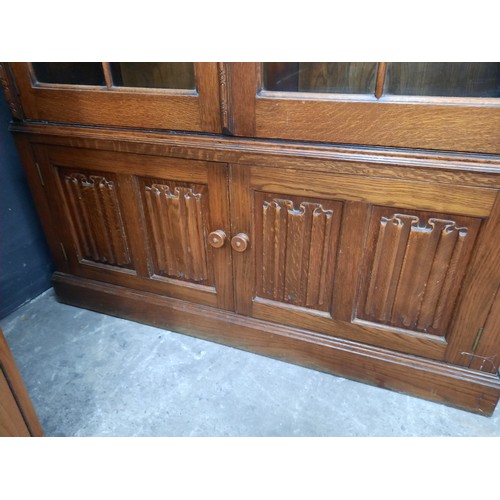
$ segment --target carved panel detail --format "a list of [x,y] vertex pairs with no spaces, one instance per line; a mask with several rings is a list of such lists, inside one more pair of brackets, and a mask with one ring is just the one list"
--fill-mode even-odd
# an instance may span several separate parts
[[261,249],[257,249],[257,269],[261,274],[257,284],[257,295],[273,300],[289,303],[294,305],[322,310],[330,310],[336,243],[341,204],[333,202],[323,202],[283,199],[271,197],[260,201],[262,213],[261,226],[262,241]]
[[198,282],[205,282],[210,279],[207,263],[207,251],[205,243],[205,231],[203,197],[202,192],[195,192],[194,188],[190,187],[170,186],[166,184],[152,183],[144,186],[144,192],[152,244],[155,252],[157,273],[180,279]]
[[81,257],[85,259],[107,264],[128,267],[131,263],[131,259],[124,229],[122,217],[116,191],[115,182],[99,175],[86,175],[79,173],[65,173],[63,179],[66,196],[76,231]]
[[368,270],[368,278],[358,315],[365,319],[397,327],[438,335],[445,335],[469,260],[480,222],[476,219],[461,217],[453,217],[447,218],[419,213],[406,214],[396,213],[386,216],[380,215],[380,209],[372,225],[372,244],[373,252]]

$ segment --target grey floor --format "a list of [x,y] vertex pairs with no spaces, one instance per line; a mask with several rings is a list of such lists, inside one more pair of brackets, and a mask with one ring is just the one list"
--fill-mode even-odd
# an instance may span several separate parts
[[426,436],[500,436],[500,407],[488,418],[325,374],[201,340],[58,303],[50,289],[0,322],[25,382],[45,432],[49,436]]

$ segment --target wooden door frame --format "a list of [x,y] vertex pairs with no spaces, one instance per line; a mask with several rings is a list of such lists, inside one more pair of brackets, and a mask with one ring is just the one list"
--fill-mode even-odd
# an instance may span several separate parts
[[229,110],[228,130],[235,136],[326,142],[341,144],[363,144],[375,146],[446,150],[467,152],[500,153],[500,142],[497,137],[500,126],[500,98],[466,98],[403,96],[383,96],[379,99],[369,96],[352,96],[341,94],[279,92],[262,90],[261,63],[225,63],[223,67],[228,88],[226,99]]
[[137,89],[118,87],[47,84],[40,84],[35,81],[30,63],[10,63],[9,66],[15,80],[24,115],[27,119],[91,125],[96,125],[218,133],[222,132],[220,114],[219,79],[217,63],[195,63],[195,76],[197,89],[192,91],[169,89]]

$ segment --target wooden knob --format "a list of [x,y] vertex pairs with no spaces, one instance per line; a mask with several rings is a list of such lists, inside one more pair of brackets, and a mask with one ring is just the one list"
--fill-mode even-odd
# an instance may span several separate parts
[[232,238],[231,243],[232,248],[236,251],[240,252],[244,252],[248,247],[250,242],[249,236],[244,233],[240,233],[238,234]]
[[215,248],[220,248],[225,245],[224,244],[226,239],[226,235],[224,231],[220,230],[216,230],[216,231],[211,232],[208,237],[208,241],[211,246]]

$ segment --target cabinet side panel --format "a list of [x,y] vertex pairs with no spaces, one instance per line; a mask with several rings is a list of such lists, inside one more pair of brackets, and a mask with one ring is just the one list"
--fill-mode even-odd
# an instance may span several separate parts
[[[458,314],[454,317],[450,330],[450,343],[447,350],[447,360],[450,362],[469,366],[476,347],[476,340],[488,317],[500,282],[500,254],[499,250],[500,232],[500,195],[498,194],[490,215],[485,222],[478,239],[477,247],[469,267],[469,271],[464,281],[463,289],[458,302]],[[496,329],[487,329],[481,338],[481,350],[477,353],[487,357],[496,354],[499,350],[498,324]],[[477,367],[476,361],[473,366]]]
[[495,298],[478,342],[477,347],[471,357],[470,368],[494,373],[499,373],[500,369],[500,287],[496,293]]

